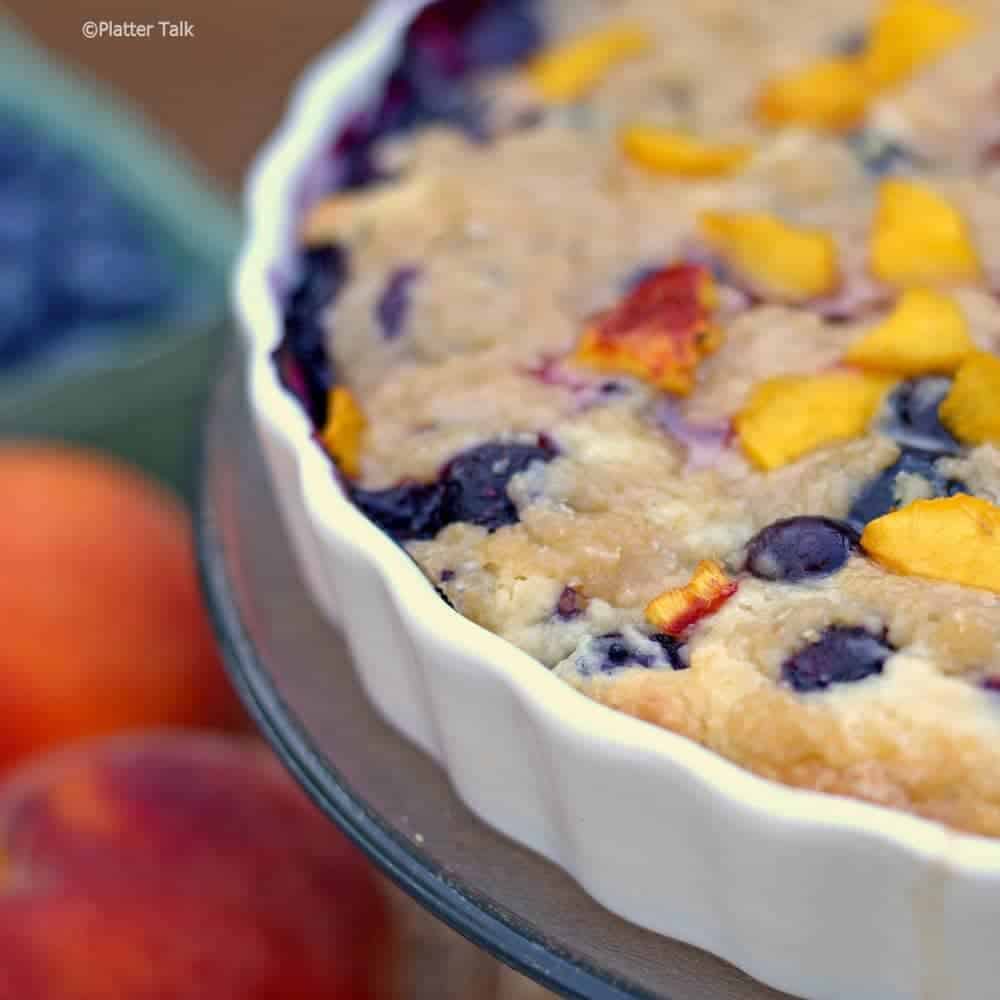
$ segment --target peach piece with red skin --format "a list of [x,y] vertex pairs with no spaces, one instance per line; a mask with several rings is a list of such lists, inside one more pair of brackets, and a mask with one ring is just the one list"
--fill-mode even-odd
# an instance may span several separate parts
[[716,297],[712,276],[704,266],[692,264],[679,264],[662,269],[643,279],[614,307],[596,316],[582,337],[573,356],[576,363],[602,371],[632,375],[664,391],[686,396],[693,389],[697,367],[702,358],[714,352],[721,343],[721,333],[712,320]]
[[245,719],[225,676],[198,589],[189,520],[179,503],[162,489],[123,464],[79,450],[51,445],[7,445],[0,447],[0,546],[5,564],[0,589],[5,624],[0,642],[3,682],[0,692],[0,772],[29,754],[70,741],[127,728],[154,725],[244,727]]
[[9,1000],[158,1000],[167,996],[198,1000],[385,1000],[392,953],[388,909],[363,858],[305,798],[266,751],[248,740],[165,731],[108,739],[64,751],[21,769],[0,796],[0,927],[0,999]]
[[665,591],[647,605],[645,612],[646,619],[662,632],[675,638],[681,636],[703,619],[717,612],[738,590],[738,583],[730,579],[719,562],[712,560],[703,560],[696,568],[691,580],[686,585]]

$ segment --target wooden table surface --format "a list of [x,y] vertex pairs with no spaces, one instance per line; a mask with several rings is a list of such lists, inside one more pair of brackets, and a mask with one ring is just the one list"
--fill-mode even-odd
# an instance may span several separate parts
[[[251,156],[277,123],[290,87],[307,62],[355,20],[367,4],[360,0],[162,0],[9,0],[6,5],[39,40],[62,58],[83,67],[130,96],[162,128],[231,190],[237,191]],[[150,37],[84,37],[83,27],[86,21],[152,24]],[[193,37],[161,37],[158,21],[190,22]]]

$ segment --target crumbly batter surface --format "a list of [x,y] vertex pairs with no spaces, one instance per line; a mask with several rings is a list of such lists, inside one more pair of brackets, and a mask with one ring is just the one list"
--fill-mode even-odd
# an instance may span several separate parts
[[[367,492],[436,481],[454,457],[485,443],[543,443],[553,454],[528,465],[503,485],[517,514],[499,527],[454,520],[429,537],[403,539],[406,548],[459,612],[513,642],[592,699],[689,737],[770,779],[901,808],[971,831],[1000,836],[1000,692],[1000,595],[990,590],[891,570],[857,546],[837,571],[797,580],[767,579],[746,572],[747,544],[775,521],[803,515],[844,521],[862,492],[909,448],[893,430],[898,398],[888,394],[867,430],[766,471],[749,459],[732,427],[757,385],[778,375],[816,375],[839,366],[848,347],[886,318],[900,294],[870,275],[870,240],[883,173],[859,152],[859,132],[902,149],[894,175],[932,185],[966,220],[983,270],[976,279],[947,283],[979,351],[1000,353],[1000,171],[988,149],[1000,120],[995,53],[1000,51],[1000,2],[977,0],[951,6],[977,18],[976,30],[872,100],[862,126],[847,131],[761,123],[753,103],[768,80],[849,47],[883,9],[864,0],[757,0],[549,0],[543,7],[550,44],[620,20],[644,26],[653,45],[614,66],[587,95],[571,102],[548,102],[521,70],[485,79],[493,140],[477,145],[453,128],[430,128],[379,150],[400,176],[390,185],[348,195],[336,235],[349,251],[351,278],[325,317],[329,352],[366,418],[357,484]],[[619,304],[639,273],[684,261],[707,262],[716,271],[715,321],[724,334],[720,349],[701,360],[689,395],[663,392],[642,378],[576,363],[573,353],[593,317]],[[834,237],[840,280],[831,294],[793,303],[752,287],[706,249],[698,224],[704,212],[762,212]],[[653,173],[623,156],[618,130],[637,121],[753,149],[745,166],[726,177],[678,177]],[[858,678],[838,675],[812,690],[791,684],[784,664],[838,628],[863,630],[889,652],[882,667]],[[686,585],[704,560],[718,560],[739,590],[668,643],[656,641],[646,606],[665,591]],[[1000,505],[1000,448],[987,440],[931,454],[930,465],[959,491]],[[903,474],[894,485],[896,506],[944,494],[931,475]],[[385,329],[386,283],[407,270],[406,294],[390,336]]]

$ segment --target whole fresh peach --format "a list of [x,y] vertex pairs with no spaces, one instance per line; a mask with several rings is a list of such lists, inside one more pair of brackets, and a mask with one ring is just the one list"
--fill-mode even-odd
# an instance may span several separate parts
[[222,735],[163,731],[115,736],[68,749],[24,765],[0,792],[0,1000],[384,1000],[391,971],[390,926],[387,905],[365,860],[308,801],[263,748],[246,740]]
[[175,726],[234,726],[243,716],[224,675],[197,586],[189,520],[180,505],[167,492],[124,465],[85,451],[50,445],[7,444],[0,446],[0,549],[4,570],[0,577],[0,605],[5,615],[0,637],[0,715],[0,772],[26,755],[53,745],[122,729],[161,724]]

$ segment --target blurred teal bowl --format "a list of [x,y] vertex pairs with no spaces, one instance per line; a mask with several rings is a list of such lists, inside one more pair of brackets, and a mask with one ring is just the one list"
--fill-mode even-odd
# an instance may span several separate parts
[[229,338],[229,276],[239,241],[239,218],[231,204],[198,175],[195,169],[126,104],[93,81],[54,65],[9,18],[0,16],[0,112],[14,112],[57,141],[77,150],[141,212],[183,281],[186,304],[156,323],[131,328],[123,325],[96,338],[96,349],[56,358],[49,364],[0,371],[0,437],[56,438],[105,450],[136,464],[190,498],[193,483],[193,454],[203,409],[215,372]]

